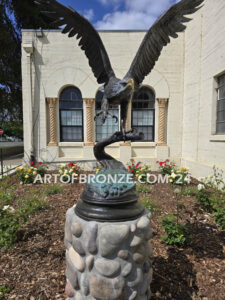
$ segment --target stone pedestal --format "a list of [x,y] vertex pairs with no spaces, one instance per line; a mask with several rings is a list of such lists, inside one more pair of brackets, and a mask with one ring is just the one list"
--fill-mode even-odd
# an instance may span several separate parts
[[66,272],[67,281],[66,288],[66,293],[69,300],[149,300],[151,296],[150,285],[152,278],[152,270],[151,263],[152,249],[149,240],[151,236],[151,232],[150,221],[151,215],[149,211],[145,210],[143,214],[135,220],[123,222],[105,222],[87,221],[77,216],[75,212],[75,207],[71,207],[67,212],[65,231],[66,261],[67,265]]

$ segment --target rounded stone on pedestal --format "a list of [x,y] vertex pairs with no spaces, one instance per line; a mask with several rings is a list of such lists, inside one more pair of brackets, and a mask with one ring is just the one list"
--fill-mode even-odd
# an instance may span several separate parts
[[71,282],[67,282],[65,289],[65,292],[68,297],[73,297],[74,295],[74,290],[71,284],[69,283]]
[[89,271],[91,271],[93,267],[94,263],[94,256],[90,255],[87,257],[86,258],[86,264],[88,268]]
[[82,232],[82,227],[80,222],[73,222],[71,228],[72,234],[79,238],[81,236]]
[[137,295],[137,291],[133,291],[133,292],[129,298],[129,300],[135,300]]
[[129,229],[128,225],[108,225],[101,228],[99,236],[99,246],[100,254],[104,257],[106,257],[113,253],[127,238],[129,233]]
[[81,290],[82,292],[85,296],[89,294],[89,281],[86,274],[84,272],[81,276],[80,280],[80,284]]
[[141,217],[137,224],[137,228],[140,229],[147,229],[145,228],[149,227],[150,223],[149,219],[145,216],[142,216],[144,217]]
[[75,267],[78,271],[83,272],[85,268],[85,264],[83,259],[82,258],[73,248],[74,247],[70,247],[69,251],[69,255],[70,259]]
[[72,245],[75,251],[79,253],[79,254],[83,256],[84,254],[85,256],[85,251],[80,240],[76,239],[73,238],[73,240]]
[[124,300],[124,288],[125,282],[122,278],[108,279],[94,275],[91,275],[90,282],[90,292],[93,297],[100,300]]
[[131,247],[135,247],[141,244],[143,240],[139,237],[138,236],[134,236],[132,240],[130,245]]
[[120,268],[121,268],[119,262],[111,260],[102,259],[98,258],[95,262],[95,267],[99,274],[108,277],[110,277],[114,275],[119,272]]
[[75,300],[83,300],[83,298],[80,292],[77,292],[75,298]]
[[132,267],[132,263],[127,263],[123,269],[121,275],[124,277],[126,277],[131,273],[133,265]]
[[127,260],[129,256],[129,251],[127,250],[120,250],[118,253],[118,257],[124,260]]

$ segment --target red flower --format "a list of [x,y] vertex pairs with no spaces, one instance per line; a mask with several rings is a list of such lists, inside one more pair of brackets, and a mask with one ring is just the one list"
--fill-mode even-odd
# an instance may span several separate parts
[[130,167],[132,166],[128,166],[128,169],[132,168]]
[[32,161],[31,160],[30,165],[34,165],[34,162]]
[[70,167],[72,167],[74,165],[71,161],[68,165]]
[[42,165],[42,162],[39,162],[38,165]]
[[171,168],[171,166],[168,167]]
[[134,166],[134,163],[132,163],[132,166]]
[[36,167],[34,164],[33,168],[37,168]]
[[134,172],[134,170],[132,169],[129,171]]
[[73,170],[73,174],[74,173],[77,171]]
[[138,164],[134,167],[138,168],[139,166],[139,164]]
[[163,162],[159,162],[159,165],[162,166],[163,164]]

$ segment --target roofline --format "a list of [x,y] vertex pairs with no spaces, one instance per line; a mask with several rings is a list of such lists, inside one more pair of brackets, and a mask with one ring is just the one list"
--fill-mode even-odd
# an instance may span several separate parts
[[[135,30],[130,29],[132,30],[96,30],[99,32],[146,32],[149,30],[143,29],[137,30],[133,29]],[[42,29],[43,32],[62,32],[62,29]],[[21,32],[35,32],[41,29],[22,29]]]

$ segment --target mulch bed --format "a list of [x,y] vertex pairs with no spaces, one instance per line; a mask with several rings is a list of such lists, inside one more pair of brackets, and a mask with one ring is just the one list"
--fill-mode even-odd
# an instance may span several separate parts
[[[210,216],[196,205],[196,200],[191,197],[183,197],[182,200],[187,209],[182,213],[182,220],[190,222],[192,242],[186,249],[177,249],[163,244],[160,238],[162,233],[160,217],[175,212],[175,200],[172,186],[168,184],[157,184],[152,187],[152,193],[147,195],[158,204],[159,211],[154,214],[152,220],[153,236],[151,240],[154,252],[154,260],[153,265],[154,273],[151,287],[153,294],[152,300],[161,299],[191,300],[189,299],[220,300],[225,300],[225,233],[219,230]],[[0,250],[0,284],[9,287],[11,291],[4,299],[44,300],[67,299],[64,293],[65,283],[65,247],[63,243],[65,216],[66,211],[78,201],[83,188],[82,184],[64,185],[64,193],[50,196],[47,198],[51,207],[32,217],[32,222],[26,225],[25,232],[18,243],[7,251]],[[31,186],[19,185],[15,174],[10,180],[16,187],[14,191],[18,196],[41,189],[41,185]]]

